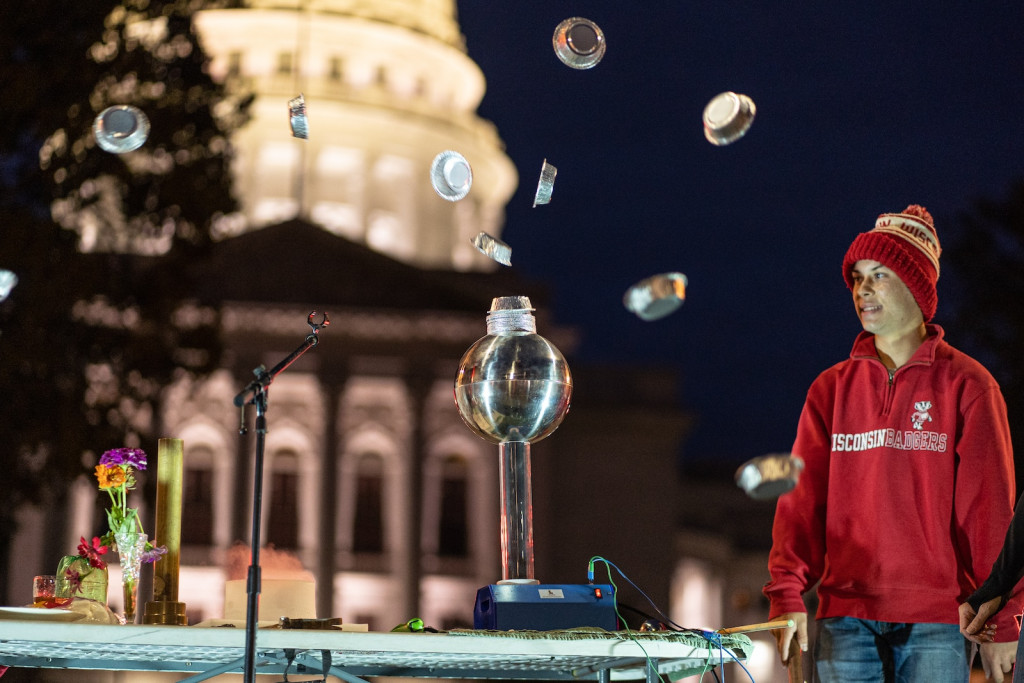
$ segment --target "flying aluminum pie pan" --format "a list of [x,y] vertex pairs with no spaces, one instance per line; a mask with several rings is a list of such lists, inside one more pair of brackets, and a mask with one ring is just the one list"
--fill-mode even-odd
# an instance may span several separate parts
[[756,106],[749,96],[727,91],[717,95],[708,102],[703,113],[703,124],[705,136],[709,142],[717,146],[724,146],[734,142],[746,134],[753,122],[756,112]]
[[676,272],[670,272],[652,276],[642,280],[629,288],[624,295],[623,302],[626,309],[632,312],[645,321],[652,321],[667,316],[681,306],[685,298],[685,293],[688,282],[684,274]]
[[470,165],[463,155],[455,151],[448,150],[440,153],[433,160],[430,171],[431,183],[436,193],[445,200],[454,202],[463,199],[468,193],[472,184],[472,171]]
[[121,154],[136,150],[144,144],[150,131],[150,123],[147,116],[139,109],[130,105],[115,105],[105,109],[98,114],[94,121],[93,130],[96,141],[100,148],[110,153]]
[[304,139],[308,139],[309,133],[307,116],[304,95],[300,93],[297,97],[293,98],[288,101],[289,116],[290,125],[293,137]]
[[571,68],[583,70],[596,66],[604,56],[606,49],[606,44],[604,35],[600,28],[592,21],[581,17],[571,17],[560,22],[556,28],[552,38],[555,53],[562,62]]
[[489,235],[485,232],[481,232],[472,239],[473,245],[482,253],[498,263],[507,266],[511,266],[511,247],[502,241]]
[[800,474],[804,468],[804,461],[799,457],[788,453],[767,455],[755,458],[741,465],[735,475],[736,484],[747,493],[750,498],[757,500],[771,500],[790,491],[797,485]]
[[556,167],[550,164],[544,159],[537,187],[533,204],[534,209],[539,204],[546,204],[550,202],[557,171]]
[[4,301],[18,283],[18,279],[15,273],[6,269],[0,269],[0,302]]

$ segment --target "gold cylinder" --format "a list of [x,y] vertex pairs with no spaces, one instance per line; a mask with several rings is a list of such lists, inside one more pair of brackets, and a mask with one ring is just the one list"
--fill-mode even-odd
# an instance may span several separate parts
[[[154,563],[153,590],[153,603],[147,604],[144,623],[184,623],[184,604],[178,602],[181,534],[183,469],[183,439],[161,438],[158,445],[156,515],[156,544],[166,546],[167,552]],[[170,615],[172,621],[167,620]]]

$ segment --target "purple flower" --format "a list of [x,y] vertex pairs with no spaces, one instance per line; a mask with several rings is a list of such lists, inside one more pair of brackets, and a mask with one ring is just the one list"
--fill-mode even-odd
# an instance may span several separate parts
[[147,465],[147,455],[142,449],[122,448],[107,450],[100,458],[100,464],[109,467],[117,466],[128,467],[133,467],[139,470],[145,470]]
[[153,563],[168,552],[166,546],[151,547],[147,542],[147,549],[142,553],[140,558],[142,563]]

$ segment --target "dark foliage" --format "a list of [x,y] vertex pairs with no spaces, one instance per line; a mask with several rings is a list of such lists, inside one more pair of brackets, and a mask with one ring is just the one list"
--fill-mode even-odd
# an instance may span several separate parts
[[[0,4],[0,87],[6,103],[0,110],[0,268],[14,272],[19,282],[0,306],[0,393],[4,403],[0,429],[0,464],[6,476],[0,500],[0,566],[7,566],[16,513],[23,502],[48,503],[47,509],[58,509],[70,480],[90,471],[98,453],[121,445],[155,449],[159,394],[178,372],[207,372],[218,363],[217,314],[194,297],[194,284],[177,275],[177,265],[198,255],[210,245],[212,225],[237,207],[230,191],[230,132],[245,120],[248,100],[233,100],[207,75],[206,62],[190,20],[197,2],[132,0],[122,3],[104,0],[68,3],[53,1]],[[123,155],[106,154],[96,146],[91,127],[97,114],[112,104],[130,104],[145,112],[153,128],[142,149]],[[46,548],[47,556],[71,550]],[[6,597],[0,583],[0,605]]]

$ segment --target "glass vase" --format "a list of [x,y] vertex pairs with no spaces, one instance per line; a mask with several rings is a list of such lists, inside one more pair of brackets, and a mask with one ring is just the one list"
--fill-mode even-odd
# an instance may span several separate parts
[[108,572],[106,568],[102,569],[90,566],[88,559],[79,555],[66,555],[61,558],[57,570],[55,586],[55,598],[88,598],[106,605],[108,585]]
[[147,543],[147,534],[132,532],[116,532],[114,536],[120,563],[124,606],[124,616],[126,624],[134,624],[136,619],[138,591],[141,574],[142,557]]

